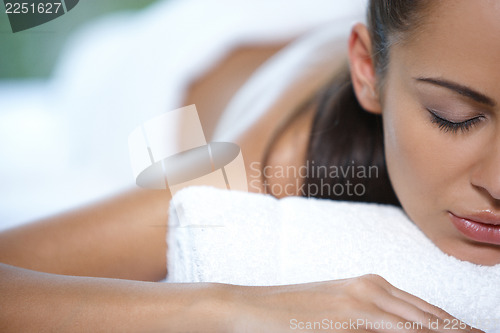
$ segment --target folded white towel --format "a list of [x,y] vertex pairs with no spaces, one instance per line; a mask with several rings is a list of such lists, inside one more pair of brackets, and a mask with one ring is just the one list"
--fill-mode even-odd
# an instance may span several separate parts
[[222,190],[208,187],[192,187],[181,190],[172,198],[168,242],[168,282],[216,282],[243,285],[279,285],[348,278],[370,273],[381,275],[393,285],[442,308],[462,320],[489,332],[500,332],[500,266],[482,266],[459,260],[442,252],[410,221],[401,209],[392,206],[290,197],[281,200],[265,195]]

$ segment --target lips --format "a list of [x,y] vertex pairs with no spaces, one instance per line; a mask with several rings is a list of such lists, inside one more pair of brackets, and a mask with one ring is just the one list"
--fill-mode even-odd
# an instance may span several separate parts
[[500,217],[488,212],[483,212],[479,214],[471,216],[459,216],[449,212],[449,216],[452,223],[459,232],[468,238],[475,241],[492,244],[500,245]]

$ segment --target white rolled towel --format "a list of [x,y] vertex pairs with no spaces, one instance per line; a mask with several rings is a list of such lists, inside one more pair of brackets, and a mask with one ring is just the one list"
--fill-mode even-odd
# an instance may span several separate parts
[[242,285],[282,285],[348,278],[371,273],[380,275],[395,286],[442,308],[463,321],[489,332],[500,332],[500,264],[495,266],[482,266],[459,260],[442,252],[412,223],[400,208],[385,205],[290,197],[279,200],[267,195],[221,190],[209,187],[191,187],[180,190],[171,201],[168,240],[168,273],[167,282],[215,282]]

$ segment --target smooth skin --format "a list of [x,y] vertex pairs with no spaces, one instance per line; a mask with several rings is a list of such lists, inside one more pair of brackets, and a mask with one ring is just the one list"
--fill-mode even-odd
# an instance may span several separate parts
[[[291,332],[291,319],[301,322],[322,321],[325,317],[339,323],[359,320],[387,323],[376,330],[360,326],[356,332],[393,332],[395,327],[404,326],[397,332],[436,332],[426,327],[429,321],[441,321],[439,332],[445,332],[443,321],[453,319],[450,315],[418,298],[396,288],[379,276],[369,275],[351,279],[272,287],[249,287],[218,284],[171,284],[146,282],[162,279],[166,272],[165,245],[168,193],[134,190],[129,193],[76,212],[72,212],[0,234],[0,313],[0,331],[5,332],[32,331],[111,332]],[[499,250],[495,246],[470,244],[449,227],[442,211],[457,207],[492,208],[497,174],[490,167],[499,156],[495,114],[491,109],[489,120],[466,133],[445,133],[434,124],[420,104],[423,97],[442,99],[469,107],[463,98],[439,89],[418,85],[410,78],[416,75],[440,75],[477,88],[500,101],[500,92],[493,82],[498,82],[498,63],[494,57],[500,53],[478,52],[473,55],[456,51],[462,44],[477,43],[493,52],[500,48],[500,43],[487,38],[500,34],[480,35],[478,29],[500,28],[491,18],[498,17],[498,6],[492,1],[457,1],[442,1],[434,13],[439,13],[439,20],[429,19],[429,29],[420,31],[418,40],[394,46],[386,82],[383,87],[379,86],[370,56],[371,44],[366,27],[361,24],[354,26],[349,42],[349,56],[356,95],[366,110],[383,114],[388,167],[394,187],[407,213],[436,244],[449,253],[474,262],[491,264],[500,262]],[[272,151],[270,164],[303,164],[306,140],[291,141],[278,140]],[[248,138],[258,137],[259,127],[242,134],[239,143],[248,164],[263,157]],[[306,138],[312,112],[308,111],[291,125],[282,136],[295,134]],[[465,115],[448,109],[449,116],[468,117],[477,112],[471,106]],[[457,161],[457,150],[464,145],[472,151],[460,155],[462,161]],[[449,35],[451,29],[462,29],[473,29],[469,33]],[[464,11],[475,18],[463,21]],[[456,332],[478,331],[464,327]],[[415,327],[412,322],[422,322],[424,327]],[[302,154],[290,154],[294,149]],[[482,55],[489,59],[476,59]]]

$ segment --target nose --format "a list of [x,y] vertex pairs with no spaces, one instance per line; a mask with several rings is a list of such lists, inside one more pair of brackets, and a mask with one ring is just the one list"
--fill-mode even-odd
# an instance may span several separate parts
[[497,136],[496,142],[489,147],[483,157],[477,162],[472,171],[471,180],[472,185],[486,192],[494,199],[500,203],[500,137]]

